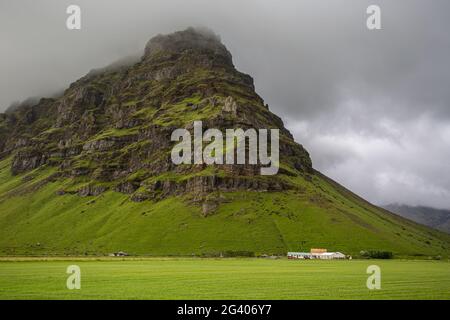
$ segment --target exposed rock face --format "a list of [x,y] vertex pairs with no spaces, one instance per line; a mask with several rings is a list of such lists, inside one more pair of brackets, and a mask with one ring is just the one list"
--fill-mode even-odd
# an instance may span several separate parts
[[218,205],[217,203],[209,201],[207,201],[202,204],[202,212],[203,216],[207,216],[211,214],[217,209]]
[[136,185],[130,182],[125,182],[116,186],[115,190],[118,192],[124,193],[127,194],[131,194],[137,190],[139,186],[140,185]]
[[[285,129],[281,119],[269,111],[262,98],[254,92],[253,78],[234,69],[230,52],[211,31],[190,28],[184,31],[154,37],[147,44],[142,59],[136,63],[121,67],[109,67],[88,74],[71,85],[59,99],[42,99],[37,103],[20,106],[5,114],[0,114],[0,158],[13,156],[12,173],[18,174],[47,165],[58,167],[60,177],[72,177],[76,179],[90,179],[90,183],[77,190],[80,196],[98,195],[108,189],[128,194],[135,201],[158,199],[172,195],[190,194],[199,199],[210,192],[243,190],[276,191],[290,188],[288,180],[282,177],[293,175],[308,175],[312,173],[311,159],[302,146],[294,142],[291,134]],[[174,165],[170,158],[170,151],[174,144],[171,140],[171,134],[177,127],[192,130],[195,119],[203,121],[203,129],[216,128],[224,131],[231,128],[280,129],[280,161],[282,165],[277,176],[264,178],[259,175],[259,165],[215,165],[211,167],[204,165]],[[203,210],[206,215],[213,211],[214,204],[208,202]]]
[[[166,55],[177,55],[194,52],[200,53],[196,60],[206,67],[211,67],[215,64],[221,63],[225,65],[232,65],[232,56],[226,48],[220,41],[220,38],[211,31],[206,29],[199,29],[189,28],[186,30],[167,35],[159,35],[151,39],[147,44],[145,50],[144,58],[151,59],[159,59],[161,54]],[[155,75],[160,75],[174,69],[163,68]]]
[[46,162],[46,156],[40,153],[36,150],[19,150],[14,158],[11,169],[13,174],[15,174],[26,171],[34,169],[38,167]]
[[85,197],[86,196],[96,196],[102,193],[106,190],[106,188],[102,186],[95,186],[89,185],[79,189],[78,192],[79,196]]

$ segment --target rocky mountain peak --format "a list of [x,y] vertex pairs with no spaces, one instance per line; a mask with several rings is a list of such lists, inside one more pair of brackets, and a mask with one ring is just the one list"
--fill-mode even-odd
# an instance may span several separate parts
[[144,58],[152,58],[164,56],[170,56],[184,54],[198,54],[209,57],[216,60],[220,59],[226,64],[232,65],[232,55],[222,43],[220,37],[212,31],[206,28],[194,28],[190,27],[183,31],[180,31],[165,35],[158,35],[149,40],[145,48]]
[[[0,159],[11,156],[11,172],[15,175],[23,174],[38,168],[52,167],[59,179],[71,179],[73,185],[62,188],[60,193],[73,192],[82,196],[97,195],[107,190],[113,190],[131,195],[131,200],[159,199],[176,194],[190,194],[202,199],[212,192],[218,191],[255,190],[261,191],[293,189],[289,176],[307,176],[313,173],[311,160],[306,150],[295,142],[280,118],[273,114],[255,90],[252,77],[239,71],[233,66],[231,54],[221,42],[219,37],[208,30],[189,28],[172,34],[156,36],[149,41],[141,60],[124,66],[99,69],[74,82],[60,98],[40,100],[36,105],[22,107],[8,114],[0,115]],[[174,144],[171,140],[171,133],[178,128],[192,129],[194,121],[202,121],[204,129],[215,128],[223,131],[234,128],[251,129],[280,129],[280,175],[273,177],[260,177],[260,164],[225,165],[219,164],[213,166],[193,165],[176,166],[170,159],[170,152]]]

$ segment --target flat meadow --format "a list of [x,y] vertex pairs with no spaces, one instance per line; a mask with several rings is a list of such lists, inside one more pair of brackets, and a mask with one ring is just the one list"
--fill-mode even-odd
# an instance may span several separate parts
[[[244,258],[125,258],[116,257],[112,258],[0,258],[0,299],[276,299],[450,299],[450,263],[446,261],[394,260],[357,260],[333,261]],[[369,265],[378,265],[381,271],[381,290],[369,290],[365,284],[369,275],[366,271]],[[65,284],[69,275],[66,271],[69,265],[78,265],[81,271],[81,289],[69,290]]]

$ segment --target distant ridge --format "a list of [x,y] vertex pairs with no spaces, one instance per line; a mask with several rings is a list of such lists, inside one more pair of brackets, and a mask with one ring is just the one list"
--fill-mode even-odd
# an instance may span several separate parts
[[429,207],[423,206],[411,206],[399,204],[389,204],[382,207],[392,212],[419,223],[436,229],[450,234],[450,210],[442,209],[437,209]]

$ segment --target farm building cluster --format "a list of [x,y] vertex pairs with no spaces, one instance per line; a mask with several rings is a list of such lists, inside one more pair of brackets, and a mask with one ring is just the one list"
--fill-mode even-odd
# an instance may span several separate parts
[[346,259],[346,255],[342,253],[338,252],[327,252],[327,249],[316,249],[312,248],[309,252],[288,252],[287,256],[289,260],[290,259],[321,259],[325,260],[336,259]]

